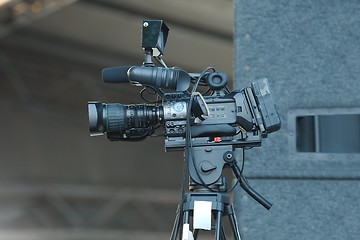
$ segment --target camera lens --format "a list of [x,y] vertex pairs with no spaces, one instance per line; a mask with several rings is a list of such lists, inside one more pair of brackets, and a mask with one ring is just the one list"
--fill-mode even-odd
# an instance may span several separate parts
[[117,103],[108,104],[99,102],[89,102],[88,105],[89,125],[90,135],[93,136],[102,135],[106,132],[107,133],[113,133],[126,134],[125,130],[134,129],[150,128],[160,122],[163,117],[163,112],[162,107],[160,107],[153,105],[140,104],[136,105],[124,105]]
[[90,135],[93,136],[103,135],[106,132],[121,132],[131,127],[127,122],[126,106],[117,103],[109,104],[98,102],[88,102],[89,125]]

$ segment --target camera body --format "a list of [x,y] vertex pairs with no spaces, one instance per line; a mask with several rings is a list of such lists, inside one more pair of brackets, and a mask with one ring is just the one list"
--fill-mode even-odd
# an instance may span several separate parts
[[[242,90],[231,92],[222,96],[215,94],[211,96],[205,96],[204,99],[208,109],[208,114],[199,124],[194,121],[187,121],[187,112],[192,113],[192,119],[196,118],[192,111],[187,111],[190,106],[189,101],[189,96],[177,93],[166,94],[163,102],[164,114],[164,125],[166,137],[165,146],[166,150],[177,149],[182,149],[185,145],[185,135],[186,131],[191,131],[191,137],[194,145],[199,146],[230,144],[236,147],[249,147],[260,146],[262,138],[267,136],[267,134],[278,130],[281,124],[279,116],[269,90],[268,80],[264,78],[256,81],[249,87]],[[193,103],[190,107],[194,108]]]
[[[250,87],[230,92],[227,87],[227,77],[225,73],[219,72],[212,68],[207,69],[201,73],[189,73],[177,67],[168,68],[161,58],[165,47],[168,29],[164,22],[159,20],[143,21],[143,38],[142,45],[145,55],[143,66],[121,67],[107,68],[103,70],[103,81],[107,83],[128,83],[138,86],[143,86],[145,90],[150,90],[157,95],[158,102],[124,105],[117,103],[88,102],[88,107],[90,131],[90,135],[94,136],[106,134],[109,140],[138,141],[154,135],[155,130],[162,126],[164,130],[162,134],[165,138],[165,150],[184,150],[186,141],[190,139],[193,146],[224,145],[232,145],[236,147],[252,147],[261,145],[261,140],[269,133],[276,131],[280,128],[280,119],[270,93],[268,80],[264,78],[253,82]],[[208,87],[207,91],[201,93],[197,92],[199,84],[203,87]],[[157,68],[152,61],[154,57],[162,66]],[[191,83],[193,87],[189,90]]]
[[[227,87],[227,77],[225,73],[217,72],[212,66],[199,73],[189,73],[177,67],[168,68],[161,58],[165,47],[168,29],[164,22],[160,20],[143,21],[143,38],[142,45],[145,54],[144,61],[142,66],[103,68],[102,76],[105,83],[127,83],[144,87],[140,94],[146,103],[125,105],[118,103],[104,103],[97,101],[88,103],[90,135],[94,136],[106,134],[110,141],[137,141],[142,140],[149,136],[156,136],[159,128],[163,129],[161,135],[165,137],[165,150],[185,150],[185,157],[188,174],[184,174],[184,180],[189,176],[189,191],[201,193],[201,198],[207,201],[215,199],[217,205],[219,196],[223,197],[222,192],[226,190],[226,182],[222,174],[224,167],[231,167],[241,187],[252,197],[267,209],[271,207],[270,203],[250,187],[235,159],[234,149],[239,147],[244,149],[260,146],[263,138],[269,134],[280,129],[280,119],[271,95],[268,80],[264,78],[254,82],[248,87],[241,90],[229,91]],[[144,97],[144,92],[156,95],[156,101],[151,101]],[[191,205],[189,200],[185,205],[183,198],[179,206]],[[155,60],[162,66],[157,68],[151,59]],[[175,232],[180,227],[174,225]],[[206,91],[197,92],[206,87]],[[186,196],[196,196],[191,194]]]
[[[112,104],[97,102],[88,102],[90,130],[92,136],[106,133],[109,140],[114,141],[121,140],[128,141],[141,140],[152,134],[160,124],[164,129],[166,150],[184,149],[186,132],[189,131],[194,144],[200,146],[213,145],[216,141],[217,145],[230,144],[236,147],[252,147],[261,145],[261,139],[269,133],[276,131],[280,128],[280,120],[269,90],[268,80],[264,78],[256,81],[249,87],[242,90],[227,93],[223,91],[216,91],[213,95],[201,97],[195,97],[191,103],[191,96],[189,92],[175,92],[163,93],[161,104],[141,104],[123,105],[118,103]],[[206,105],[206,113],[201,109],[200,105]],[[202,120],[197,121],[201,116]]]

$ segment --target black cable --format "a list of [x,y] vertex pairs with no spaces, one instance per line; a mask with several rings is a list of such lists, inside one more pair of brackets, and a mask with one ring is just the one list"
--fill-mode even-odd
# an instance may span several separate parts
[[243,171],[244,170],[245,156],[245,150],[246,149],[242,148],[242,165],[240,171],[241,175]]
[[[237,177],[237,179],[235,183],[234,183],[232,187],[225,191],[225,193],[229,193],[233,191],[238,184],[240,183],[241,177]],[[241,166],[240,173],[241,175],[244,169],[245,157],[245,150],[246,149],[242,148],[242,164]],[[233,160],[236,161],[236,159]],[[235,163],[236,165],[236,162]]]
[[181,196],[180,203],[178,211],[179,216],[180,232],[180,240],[182,237],[182,232],[183,228],[182,224],[183,220],[183,205],[185,198],[185,188],[188,184],[187,185],[187,181],[189,181],[189,164],[190,148],[191,150],[191,155],[192,153],[194,167],[197,174],[203,185],[211,191],[212,191],[204,182],[201,177],[196,168],[194,160],[194,154],[192,145],[191,128],[190,124],[191,120],[191,108],[194,97],[194,94],[203,77],[210,70],[216,71],[213,67],[208,67],[203,71],[197,79],[191,91],[191,93],[187,111],[186,123],[185,136],[185,146],[184,163],[182,181],[181,192]]
[[212,67],[207,67],[200,75],[197,80],[193,88],[192,89],[192,93],[194,93],[197,89],[200,82],[203,77],[207,75],[205,74],[209,74],[207,73],[210,69],[211,70],[214,72],[217,71]]
[[[143,100],[147,103],[160,103],[159,97],[162,98],[163,94],[163,93],[160,89],[150,86],[145,86],[140,92],[140,96],[142,100]],[[151,101],[149,100],[144,96],[145,92],[151,95],[156,95],[158,96],[157,100]]]
[[[210,70],[214,70],[214,68],[210,67],[208,67],[203,71],[197,79],[197,81],[195,82],[191,92],[189,103],[187,111],[186,123],[185,136],[185,151],[183,173],[182,180],[181,193],[181,197],[179,209],[179,223],[182,224],[183,218],[182,214],[183,210],[183,203],[185,199],[185,188],[188,184],[187,185],[187,181],[189,181],[189,162],[190,150],[191,148],[192,157],[194,156],[193,152],[192,143],[190,120],[191,120],[191,108],[193,100],[193,94],[196,90],[203,76],[204,75]],[[197,173],[201,180],[204,186],[205,184],[196,169],[196,166],[194,166]],[[180,239],[182,235],[182,225],[181,225],[180,230]],[[193,162],[195,165],[194,161]]]
[[243,175],[242,173],[243,169],[240,169],[238,165],[234,163],[233,168],[234,172],[237,177],[238,177],[238,181],[245,192],[246,192],[255,200],[268,210],[271,208],[272,204],[263,197],[252,188],[249,184],[247,180]]
[[[197,80],[192,89],[190,97],[189,106],[187,116],[187,123],[186,140],[187,144],[189,141],[190,145],[186,146],[186,148],[187,152],[190,148],[191,152],[193,161],[192,161],[194,169],[197,175],[197,176],[201,182],[202,186],[203,186],[210,191],[213,192],[213,189],[210,188],[209,185],[204,182],[201,176],[196,167],[194,155],[194,148],[193,150],[191,131],[190,123],[191,109],[192,103],[194,99],[194,93],[195,93],[202,78],[207,74],[208,74],[208,71],[211,70],[215,72],[215,69],[212,67],[208,67],[200,74]],[[189,155],[188,153],[187,158]]]

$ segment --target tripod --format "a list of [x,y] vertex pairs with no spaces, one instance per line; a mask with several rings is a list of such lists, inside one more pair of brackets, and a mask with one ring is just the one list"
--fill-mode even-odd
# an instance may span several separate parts
[[[179,205],[174,224],[171,236],[171,240],[176,240],[179,235],[181,240],[186,240],[197,239],[198,235],[200,229],[211,230],[215,230],[215,240],[225,240],[226,238],[224,229],[222,225],[222,216],[228,216],[233,235],[235,240],[241,240],[233,205],[230,201],[228,194],[224,190],[226,182],[222,176],[223,167],[231,167],[233,172],[241,186],[247,193],[267,209],[270,209],[271,205],[269,202],[251,188],[248,184],[236,162],[233,152],[233,147],[230,145],[221,145],[219,146],[200,146],[192,148],[189,155],[188,167],[190,176],[190,182],[189,186],[190,192],[185,193],[183,198]],[[215,221],[214,227],[204,226],[212,223],[211,214]],[[205,207],[207,213],[197,217],[197,212],[203,212]],[[205,221],[208,224],[198,225],[197,222]],[[190,227],[191,219],[193,223],[192,234]]]
[[[178,237],[180,225],[180,214],[184,214],[183,215],[183,226],[189,226],[190,222],[190,218],[193,214],[195,210],[195,202],[207,202],[211,203],[211,210],[215,219],[216,223],[214,228],[215,232],[215,239],[218,240],[222,239],[226,239],[225,233],[222,224],[222,217],[226,215],[230,218],[229,219],[232,231],[233,231],[234,239],[241,240],[235,215],[233,206],[230,202],[229,197],[227,194],[216,192],[190,192],[186,194],[185,200],[183,203],[184,205],[181,213],[178,210],[173,230],[171,237],[171,240],[174,240]],[[183,227],[182,235],[182,239],[187,240],[192,240],[185,234],[189,234],[189,228],[184,231]],[[199,228],[194,229],[193,238],[197,239]]]

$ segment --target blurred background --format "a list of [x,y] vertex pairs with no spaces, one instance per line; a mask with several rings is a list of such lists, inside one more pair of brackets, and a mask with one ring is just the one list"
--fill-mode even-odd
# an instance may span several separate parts
[[240,189],[234,191],[235,207],[243,239],[358,239],[360,217],[359,192],[360,170],[360,47],[359,43],[360,5],[358,1],[321,0],[315,1],[283,0],[254,1],[240,0],[36,0],[0,0],[0,104],[1,108],[0,193],[0,239],[13,240],[47,239],[62,240],[102,239],[106,240],[169,239],[179,201],[183,167],[183,152],[164,152],[164,139],[160,137],[133,143],[110,142],[104,137],[89,137],[87,106],[88,101],[118,102],[123,104],[144,103],[139,94],[140,88],[127,84],[104,84],[101,79],[101,71],[104,67],[141,65],[144,59],[141,47],[141,23],[147,19],[163,19],[170,29],[164,59],[168,66],[178,66],[189,72],[199,72],[210,66],[227,73],[230,79],[229,86],[239,89],[264,76],[269,79],[272,95],[277,105],[283,127],[263,141],[261,148],[252,149],[246,154],[245,174],[251,185],[274,205],[268,212]]
[[104,84],[101,79],[101,71],[103,67],[141,65],[144,59],[141,44],[141,21],[148,19],[163,19],[170,30],[164,58],[168,66],[178,66],[190,72],[200,72],[210,65],[232,77],[233,65],[233,2],[229,0],[188,0],[178,1],[156,0],[2,0],[0,4],[0,104],[1,108],[0,193],[0,239],[160,239],[169,238],[180,196],[183,156],[182,152],[164,153],[164,139],[160,137],[134,143],[109,142],[106,137],[89,137],[88,125],[87,102],[93,100],[126,104],[143,102],[139,95],[140,88],[126,84]]

